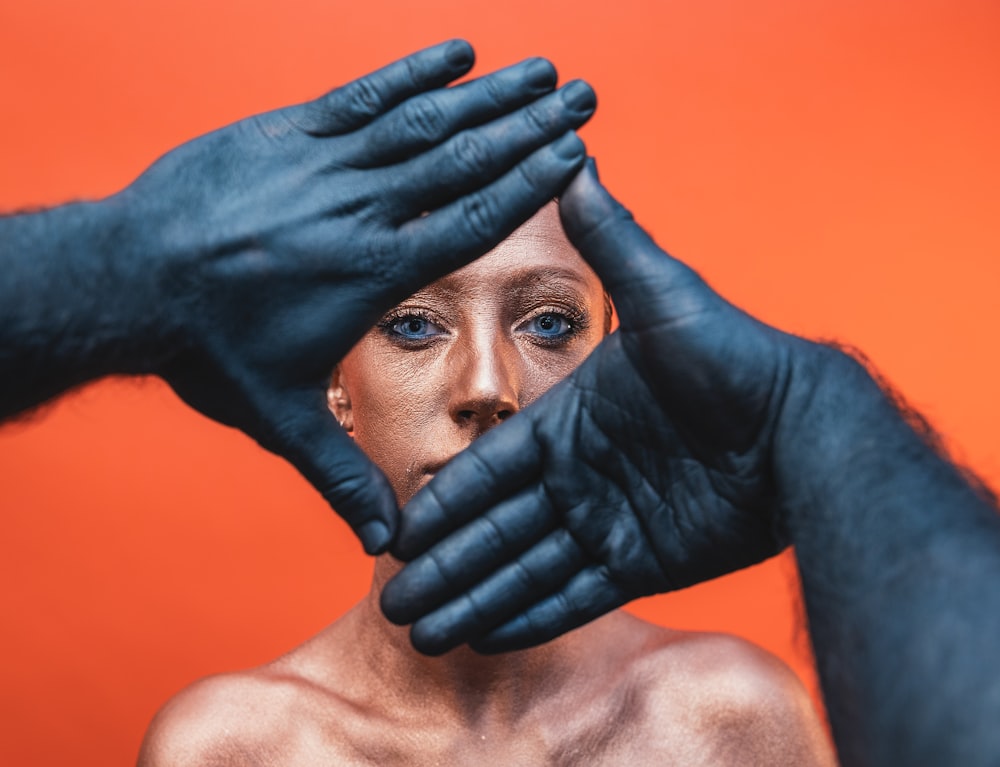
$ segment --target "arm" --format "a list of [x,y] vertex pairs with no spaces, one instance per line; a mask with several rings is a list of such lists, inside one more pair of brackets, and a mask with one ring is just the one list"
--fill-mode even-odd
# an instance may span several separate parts
[[555,71],[539,58],[452,88],[442,88],[472,67],[472,51],[466,43],[455,41],[424,50],[311,102],[252,117],[188,143],[163,157],[126,189],[106,200],[0,219],[0,260],[6,273],[0,283],[0,416],[9,416],[40,403],[77,384],[112,373],[161,375],[191,405],[217,421],[242,429],[268,449],[290,460],[357,531],[369,552],[383,548],[394,531],[398,510],[387,482],[329,417],[324,394],[331,369],[382,311],[426,283],[486,252],[566,184],[583,162],[583,146],[572,131],[588,119],[595,105],[592,89],[578,81],[555,92]]
[[995,650],[1000,622],[1000,520],[991,502],[979,494],[911,428],[864,368],[841,352],[770,329],[727,303],[686,267],[662,252],[589,174],[582,174],[563,197],[562,212],[568,234],[605,281],[620,313],[621,327],[577,371],[533,406],[475,443],[416,496],[407,509],[396,553],[413,562],[383,591],[383,607],[392,620],[415,623],[411,636],[419,649],[437,653],[468,639],[483,651],[501,651],[545,641],[637,596],[676,589],[752,564],[795,542],[820,675],[843,764],[990,764],[1000,752],[1000,659]]
[[798,455],[780,454],[776,462],[787,497],[787,522],[799,564],[816,660],[841,758],[845,765],[915,764],[992,765],[1000,754],[1000,656],[997,652],[1000,623],[1000,519],[992,500],[931,448],[909,425],[861,367],[839,358],[787,423],[800,434],[796,440],[778,440]]
[[124,253],[131,244],[125,230],[124,208],[115,197],[105,201],[75,203],[37,213],[0,218],[0,255],[5,273],[0,283],[0,419],[29,409],[78,384],[112,373],[152,373],[158,352],[152,343],[143,349],[143,337],[157,338],[169,324],[163,304],[148,300],[146,282],[141,272],[130,281],[127,274],[128,265],[109,256]]

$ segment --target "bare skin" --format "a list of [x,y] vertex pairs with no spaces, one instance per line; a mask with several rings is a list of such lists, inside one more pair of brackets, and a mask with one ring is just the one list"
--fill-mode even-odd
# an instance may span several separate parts
[[[464,647],[434,659],[413,650],[406,631],[385,621],[377,603],[383,585],[401,566],[388,555],[378,558],[370,595],[311,641],[260,669],[202,680],[178,695],[157,715],[146,737],[139,763],[144,767],[184,765],[647,765],[835,765],[828,740],[799,681],[780,661],[738,638],[665,630],[616,612],[538,648],[499,656],[479,656]],[[551,204],[485,257],[424,289],[391,311],[344,360],[331,381],[331,410],[387,476],[402,504],[428,481],[447,460],[488,429],[529,404],[584,360],[606,332],[602,284],[564,238],[555,207]]]

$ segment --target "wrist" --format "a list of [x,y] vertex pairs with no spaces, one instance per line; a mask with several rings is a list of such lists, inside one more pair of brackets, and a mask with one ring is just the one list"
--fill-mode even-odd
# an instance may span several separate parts
[[70,385],[112,374],[140,374],[152,372],[151,360],[160,355],[163,309],[157,295],[158,276],[146,252],[144,229],[130,202],[117,195],[98,201],[76,202],[9,220],[9,243],[11,273],[2,315],[6,348],[23,359],[17,366],[25,370],[52,370]]
[[132,284],[117,262],[127,238],[121,206],[111,201],[73,203],[40,212],[0,219],[0,254],[6,270],[0,289],[0,416],[8,416],[35,406],[75,386],[109,374],[146,372],[144,326],[136,307],[150,301],[141,284]]
[[860,540],[868,552],[890,557],[895,547],[921,548],[932,543],[939,529],[967,526],[974,530],[980,519],[974,514],[956,520],[953,513],[956,508],[973,507],[986,509],[986,516],[994,516],[994,508],[951,461],[935,435],[918,414],[909,411],[901,398],[862,363],[837,349],[806,342],[810,348],[794,371],[797,378],[785,401],[774,443],[774,468],[779,495],[778,520],[800,551],[835,553],[846,561],[855,561]]
[[862,364],[840,350],[821,344],[797,340],[801,347],[795,355],[790,385],[782,406],[774,441],[774,470],[779,496],[780,522],[794,540],[798,540],[805,529],[824,514],[843,514],[843,508],[873,492],[885,478],[887,463],[906,461],[906,457],[930,452]]
[[102,265],[102,280],[115,304],[104,312],[108,328],[106,358],[114,369],[108,372],[134,375],[157,374],[182,348],[181,309],[170,304],[169,278],[162,223],[127,189],[99,203],[101,227],[106,237],[103,249],[95,255]]

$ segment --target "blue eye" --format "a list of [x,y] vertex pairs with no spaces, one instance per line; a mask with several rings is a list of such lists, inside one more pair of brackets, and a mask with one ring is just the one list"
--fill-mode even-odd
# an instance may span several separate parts
[[409,340],[421,340],[442,334],[444,330],[434,323],[417,315],[407,315],[393,319],[387,324],[388,329],[395,334]]
[[573,327],[567,317],[553,313],[545,313],[533,318],[528,322],[529,331],[546,338],[559,338],[572,332]]

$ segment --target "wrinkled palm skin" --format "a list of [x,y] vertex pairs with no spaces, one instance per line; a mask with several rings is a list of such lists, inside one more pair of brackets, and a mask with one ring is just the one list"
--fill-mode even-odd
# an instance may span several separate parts
[[333,367],[386,309],[428,282],[486,252],[563,187],[584,162],[583,145],[572,132],[589,117],[596,105],[590,87],[577,81],[555,92],[555,70],[538,58],[449,89],[442,87],[472,67],[472,50],[458,40],[420,52],[309,103],[252,117],[193,141],[166,155],[110,203],[124,210],[130,251],[114,265],[135,297],[134,314],[146,313],[147,346],[159,349],[147,371],[162,375],[185,401],[213,419],[240,428],[270,450],[290,460],[360,534],[369,552],[384,548],[394,531],[399,510],[386,480],[329,416],[324,393]]
[[808,393],[792,367],[814,359],[814,346],[761,324],[720,298],[692,270],[661,251],[589,172],[581,174],[561,200],[561,212],[568,235],[612,292],[621,324],[576,371],[521,414],[474,443],[407,505],[395,554],[412,562],[385,589],[382,606],[392,621],[415,622],[411,635],[418,649],[437,654],[468,640],[481,651],[510,650],[543,642],[639,596],[674,590],[750,565],[777,553],[786,546],[773,467],[780,418],[788,409],[787,397]]

